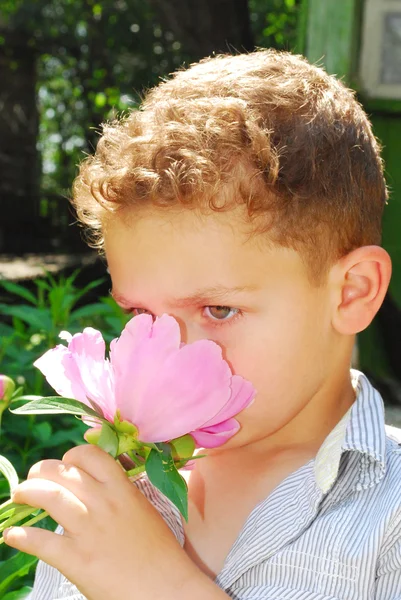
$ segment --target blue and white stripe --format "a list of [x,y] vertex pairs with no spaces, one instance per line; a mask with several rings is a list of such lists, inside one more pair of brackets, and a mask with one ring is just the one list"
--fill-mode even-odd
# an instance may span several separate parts
[[[316,457],[290,475],[263,501],[254,508],[228,555],[216,582],[234,600],[401,600],[401,430],[385,425],[384,405],[380,396],[361,372],[351,371],[357,398],[348,412],[327,437]],[[35,585],[29,600],[85,600],[75,587],[55,570],[42,563],[38,567]],[[162,515],[183,546],[184,535],[179,512],[144,478],[136,483]]]

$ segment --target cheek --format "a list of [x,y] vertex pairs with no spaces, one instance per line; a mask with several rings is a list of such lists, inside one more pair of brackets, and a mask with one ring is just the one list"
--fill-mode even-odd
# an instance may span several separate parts
[[264,319],[253,325],[236,331],[231,339],[226,341],[226,346],[222,341],[225,356],[234,372],[251,381],[260,396],[282,398],[292,381],[297,381],[310,371],[311,364],[316,364],[322,357],[324,340],[321,330],[316,324],[316,313],[313,317],[313,310],[307,313],[295,310],[291,313],[284,313],[271,320]]

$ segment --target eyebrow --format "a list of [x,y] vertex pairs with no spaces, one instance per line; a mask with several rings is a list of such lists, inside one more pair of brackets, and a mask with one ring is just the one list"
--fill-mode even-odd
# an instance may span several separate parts
[[[260,288],[258,286],[252,285],[228,287],[219,285],[197,290],[192,294],[183,298],[172,298],[169,304],[176,307],[181,308],[196,304],[203,304],[216,302],[220,301],[229,295],[247,292],[255,291]],[[116,291],[110,290],[110,294],[117,302],[119,301],[126,305],[134,306],[138,308],[142,308],[141,303],[134,303],[129,300]]]

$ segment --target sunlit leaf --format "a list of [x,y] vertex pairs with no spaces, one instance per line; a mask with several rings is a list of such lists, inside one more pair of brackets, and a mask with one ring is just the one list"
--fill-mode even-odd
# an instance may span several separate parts
[[3,456],[0,456],[0,471],[7,480],[10,488],[11,492],[16,488],[19,482],[18,474],[12,464],[8,459]]
[[0,594],[3,599],[3,593],[8,590],[13,581],[28,574],[31,569],[37,564],[37,557],[20,552],[17,553],[6,561],[0,564]]
[[0,283],[8,292],[19,296],[31,303],[36,305],[37,299],[29,290],[21,285],[15,283],[10,281],[1,281]]
[[191,435],[187,434],[187,435],[182,436],[171,441],[170,443],[173,449],[173,458],[184,457],[191,457],[195,449],[195,440]]
[[[11,412],[15,414],[71,414],[81,416],[90,416],[99,419],[103,418],[99,414],[85,404],[74,399],[63,398],[57,396],[55,397],[39,397],[15,409],[10,409]],[[22,397],[18,400],[22,400],[30,396]]]
[[115,430],[107,423],[105,421],[102,425],[99,441],[98,441],[97,445],[114,458],[116,458],[119,444],[118,440],[118,436]]
[[158,444],[159,449],[163,450],[160,452],[152,449],[149,454],[145,464],[146,472],[151,483],[161,491],[179,510],[187,522],[188,518],[188,491],[186,482],[178,472],[175,466],[170,447],[166,444]]
[[32,591],[32,588],[28,586],[24,586],[18,590],[12,592],[6,593],[3,597],[2,595],[2,600],[27,600],[27,599]]

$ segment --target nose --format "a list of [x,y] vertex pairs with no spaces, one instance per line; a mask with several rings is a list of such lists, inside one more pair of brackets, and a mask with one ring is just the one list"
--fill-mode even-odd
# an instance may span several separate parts
[[198,325],[194,323],[189,320],[186,320],[174,314],[172,315],[178,323],[180,328],[181,342],[189,344],[198,340],[207,338],[202,330]]

